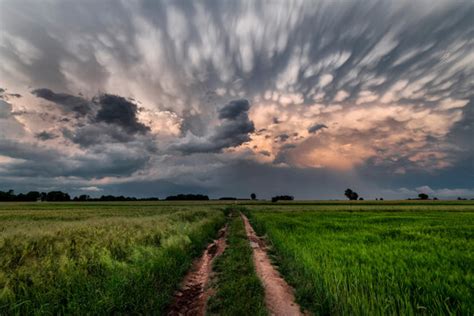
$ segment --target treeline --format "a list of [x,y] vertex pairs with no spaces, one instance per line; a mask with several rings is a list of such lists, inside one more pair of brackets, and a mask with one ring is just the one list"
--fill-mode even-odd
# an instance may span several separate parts
[[[108,195],[103,195],[97,198],[92,197],[88,195],[80,195],[72,198],[69,194],[61,191],[55,191],[45,192],[31,191],[25,194],[23,193],[16,194],[12,189],[8,191],[0,191],[0,202],[34,202],[38,201],[59,202],[66,202],[70,201],[75,202],[91,202],[98,201],[96,202],[107,201],[157,201],[161,200],[157,197],[140,198],[132,197]],[[196,194],[180,194],[176,195],[172,195],[165,198],[166,201],[179,201],[188,200],[192,201],[209,200],[208,195]]]
[[280,200],[286,201],[290,201],[294,200],[294,197],[290,195],[278,195],[280,196],[276,196],[272,197],[271,201],[274,202],[278,202]]
[[[49,194],[49,198],[53,198],[54,192],[50,192],[48,193],[43,192],[31,191],[25,194],[21,193],[17,195],[15,194],[13,190],[8,190],[10,191],[0,191],[0,201],[8,202],[11,201],[36,201],[41,200],[45,201]],[[66,194],[68,199],[70,199],[70,196]]]
[[130,197],[121,196],[105,195],[100,196],[102,197],[96,198],[92,198],[87,195],[79,195],[81,196],[77,196],[71,201],[80,201],[78,202],[85,201],[159,201],[159,198],[155,197],[142,198]]
[[174,195],[166,197],[165,200],[168,201],[178,201],[187,200],[194,201],[205,200],[209,200],[209,198],[207,195],[197,194],[177,194],[179,195]]
[[41,192],[35,191],[31,191],[25,194],[21,193],[15,194],[13,190],[7,191],[0,191],[0,202],[34,202],[38,201],[59,202],[65,202],[72,201],[76,202],[95,201],[156,201],[160,200],[156,197],[145,198],[127,197],[123,196],[103,195],[101,197],[97,198],[90,197],[89,195],[83,195],[77,196],[73,198],[67,193],[60,191]]

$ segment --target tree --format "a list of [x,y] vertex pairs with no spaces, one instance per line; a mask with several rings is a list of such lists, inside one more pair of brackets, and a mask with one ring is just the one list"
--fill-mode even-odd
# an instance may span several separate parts
[[279,195],[281,196],[276,196],[272,197],[271,201],[274,202],[276,202],[280,200],[284,200],[289,201],[294,200],[294,197],[289,195]]
[[209,200],[209,198],[207,195],[197,194],[177,194],[179,195],[172,196],[168,196],[165,200],[169,201],[184,200]]
[[71,200],[69,194],[59,191],[50,191],[52,192],[48,192],[46,196],[46,201],[50,201],[54,202],[59,201],[69,201]]
[[350,200],[357,200],[359,196],[357,193],[348,188],[349,189],[346,189],[344,194],[345,194],[346,197]]
[[256,194],[254,193],[253,192],[250,196],[252,200],[256,200]]
[[219,198],[219,200],[237,200],[237,198],[235,197],[223,197]]
[[82,194],[84,195],[80,195],[77,199],[79,201],[86,201],[90,199],[90,196],[88,195]]
[[419,199],[423,200],[427,200],[429,197],[428,195],[424,193],[421,193],[418,195]]
[[41,191],[40,196],[41,201],[46,201],[47,197],[47,193],[43,192],[42,193]]
[[40,199],[41,195],[39,192],[35,191],[31,191],[26,194],[26,199],[29,201],[38,201]]

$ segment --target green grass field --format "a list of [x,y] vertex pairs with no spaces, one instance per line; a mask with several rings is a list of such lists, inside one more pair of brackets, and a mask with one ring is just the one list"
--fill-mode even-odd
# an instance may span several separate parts
[[195,256],[199,255],[202,249],[224,223],[223,213],[211,207],[154,205],[145,203],[59,204],[0,204],[0,314],[99,314],[122,313],[159,313],[164,311],[175,289]]
[[457,206],[453,208],[436,205],[385,205],[374,210],[371,206],[346,205],[329,210],[318,205],[277,207],[273,206],[253,207],[250,213],[252,221],[259,234],[266,234],[273,248],[274,259],[288,282],[295,287],[298,303],[315,314],[329,314],[333,315],[352,314],[359,315],[378,314],[454,314],[471,315],[474,311],[474,213],[471,205]]
[[316,315],[323,314],[454,314],[473,315],[474,308],[474,203],[470,201],[310,201],[277,203],[246,201],[232,202],[204,202],[22,203],[0,203],[0,314],[163,314],[171,300],[172,295],[191,264],[226,221],[230,222],[229,247],[216,261],[215,297],[211,297],[209,313],[234,314],[243,311],[265,314],[262,304],[262,290],[252,268],[251,253],[238,218],[227,219],[225,209],[245,210],[259,234],[265,235],[272,247],[272,257],[285,278],[295,288],[298,303]]

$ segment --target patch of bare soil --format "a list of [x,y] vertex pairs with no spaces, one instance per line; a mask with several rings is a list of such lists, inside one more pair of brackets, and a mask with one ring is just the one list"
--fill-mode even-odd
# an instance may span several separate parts
[[295,301],[293,290],[280,275],[278,271],[273,266],[267,254],[265,243],[256,234],[245,215],[241,214],[245,227],[246,233],[253,251],[253,259],[256,271],[265,289],[265,302],[268,310],[271,315],[283,316],[298,315],[304,315],[301,311],[300,307]]
[[180,289],[175,293],[173,302],[169,310],[168,315],[172,316],[185,315],[205,315],[206,304],[212,290],[207,288],[212,270],[212,264],[215,258],[221,255],[224,251],[226,246],[227,225],[219,231],[218,238],[208,245],[201,257],[194,262],[190,270],[183,280]]

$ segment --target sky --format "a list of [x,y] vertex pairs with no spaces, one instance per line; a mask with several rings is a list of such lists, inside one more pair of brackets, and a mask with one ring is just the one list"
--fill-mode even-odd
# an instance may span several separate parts
[[337,0],[279,1],[229,0],[225,1],[93,0],[0,0],[0,190],[13,189],[17,192],[61,190],[74,194],[148,196],[164,197],[175,193],[202,193],[214,198],[225,196],[248,197],[253,192],[263,199],[279,194],[292,194],[298,199],[342,199],[345,188],[351,188],[367,199],[382,197],[389,199],[415,197],[422,192],[439,198],[474,197],[474,2],[451,0],[343,1]]

